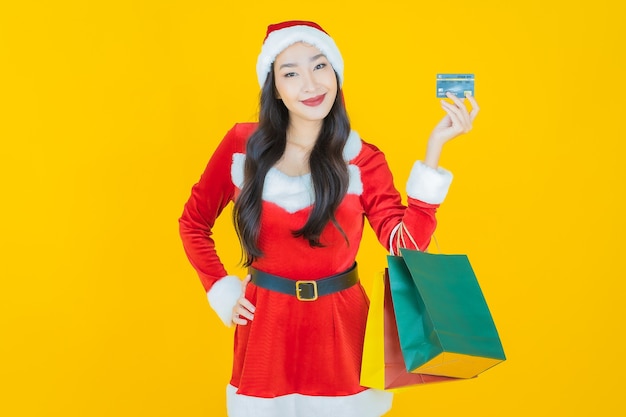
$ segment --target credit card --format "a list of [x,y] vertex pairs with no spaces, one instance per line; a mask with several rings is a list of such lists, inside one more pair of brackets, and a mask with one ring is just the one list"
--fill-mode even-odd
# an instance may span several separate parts
[[458,97],[463,98],[467,92],[474,96],[474,74],[437,74],[437,98],[445,98],[448,91],[452,92]]

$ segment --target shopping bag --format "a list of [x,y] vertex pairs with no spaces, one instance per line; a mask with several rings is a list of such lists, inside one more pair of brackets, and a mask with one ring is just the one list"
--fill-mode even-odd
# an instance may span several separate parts
[[387,270],[384,274],[376,279],[373,286],[368,315],[362,361],[360,385],[383,390],[392,390],[422,384],[458,380],[454,378],[407,372],[405,365],[399,341]]
[[400,249],[401,256],[388,255],[388,265],[390,285],[400,342],[406,368],[409,372],[464,378],[473,377],[506,359],[500,339],[492,317],[467,255],[455,255],[433,254],[407,249]]

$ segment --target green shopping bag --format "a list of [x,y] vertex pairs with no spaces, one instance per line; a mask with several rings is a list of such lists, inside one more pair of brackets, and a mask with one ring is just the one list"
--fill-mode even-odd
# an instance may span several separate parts
[[375,279],[371,294],[364,342],[360,380],[361,385],[373,388],[395,391],[419,385],[440,382],[461,380],[456,378],[408,372],[405,366],[398,336],[397,328],[389,283],[388,271],[386,269],[383,276]]
[[463,378],[473,377],[506,359],[495,325],[471,265],[466,255],[453,255],[433,254],[400,248],[401,256],[388,255],[388,266],[391,289],[401,347],[408,372]]

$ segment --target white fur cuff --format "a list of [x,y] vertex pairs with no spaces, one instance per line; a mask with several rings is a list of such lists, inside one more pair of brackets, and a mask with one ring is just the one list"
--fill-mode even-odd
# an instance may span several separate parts
[[217,281],[206,294],[210,305],[226,326],[231,327],[232,325],[232,320],[233,308],[242,294],[242,287],[241,280],[236,276],[228,275]]
[[443,168],[439,167],[435,169],[429,167],[420,161],[416,161],[413,166],[407,184],[407,193],[409,197],[431,204],[439,204],[444,201],[453,178],[452,174]]

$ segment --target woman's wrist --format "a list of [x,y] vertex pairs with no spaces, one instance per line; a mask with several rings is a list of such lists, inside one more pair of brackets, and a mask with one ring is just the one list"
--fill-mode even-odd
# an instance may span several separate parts
[[434,136],[431,136],[428,141],[426,153],[424,160],[424,164],[431,168],[436,169],[438,165],[441,153],[443,149],[444,141]]

